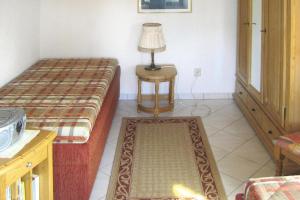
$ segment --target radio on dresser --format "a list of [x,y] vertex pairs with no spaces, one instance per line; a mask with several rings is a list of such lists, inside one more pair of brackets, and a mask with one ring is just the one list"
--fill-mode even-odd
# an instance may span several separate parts
[[0,152],[5,150],[15,143],[22,137],[26,124],[26,115],[24,110],[20,108],[0,108]]

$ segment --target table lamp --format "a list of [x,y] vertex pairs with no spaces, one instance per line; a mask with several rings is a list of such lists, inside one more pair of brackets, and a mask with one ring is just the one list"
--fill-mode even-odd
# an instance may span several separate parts
[[148,70],[153,71],[161,69],[161,66],[155,65],[154,57],[154,53],[162,52],[166,50],[166,44],[164,38],[162,29],[162,25],[158,23],[145,23],[144,25],[143,23],[142,35],[139,43],[138,50],[142,52],[150,52],[151,54],[151,65],[148,66],[144,69]]

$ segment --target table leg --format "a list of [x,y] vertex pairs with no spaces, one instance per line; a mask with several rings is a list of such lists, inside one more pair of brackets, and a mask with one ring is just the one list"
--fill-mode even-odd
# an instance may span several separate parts
[[139,106],[142,104],[142,82],[139,78],[138,83],[138,93],[137,102],[138,100],[137,105],[137,112],[140,112]]
[[159,113],[159,83],[160,85],[159,81],[156,81],[155,84],[155,101],[154,116],[157,117],[158,117]]
[[281,150],[279,146],[275,146],[274,151],[275,153],[274,154],[276,161],[276,174],[274,175],[278,176],[282,176],[283,174],[283,163],[284,157],[281,153]]
[[1,180],[3,178],[0,177],[0,197],[4,199],[6,199],[6,189],[8,186],[4,184],[4,180]]
[[169,87],[169,103],[174,109],[174,96],[175,96],[174,92],[175,82],[175,78],[174,78],[170,80]]

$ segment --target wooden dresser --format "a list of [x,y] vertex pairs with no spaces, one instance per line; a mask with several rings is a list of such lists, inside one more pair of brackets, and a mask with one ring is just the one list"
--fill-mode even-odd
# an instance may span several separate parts
[[236,91],[234,95],[236,101],[254,129],[271,154],[273,155],[273,144],[272,140],[277,138],[281,135],[293,132],[300,131],[300,11],[300,0],[239,0],[238,29],[239,40],[238,43],[238,51]]
[[11,195],[12,199],[17,199],[18,195],[18,187],[16,183],[19,178],[24,182],[25,188],[25,198],[29,200],[32,199],[32,180],[33,174],[39,175],[39,195],[40,199],[45,200],[53,200],[53,176],[52,143],[56,136],[56,134],[52,132],[45,131],[41,131],[29,144],[25,146],[23,150],[17,154],[14,158],[10,159],[0,159],[0,200],[6,200],[6,189],[11,186]]

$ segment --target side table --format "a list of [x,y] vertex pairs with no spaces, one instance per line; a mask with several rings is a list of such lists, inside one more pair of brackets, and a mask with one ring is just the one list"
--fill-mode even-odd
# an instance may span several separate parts
[[[174,109],[174,92],[175,78],[177,74],[177,71],[174,65],[161,65],[162,69],[155,71],[149,71],[145,70],[146,65],[138,65],[136,68],[136,74],[138,78],[138,86],[137,107],[137,111],[139,112],[143,111],[149,113],[154,114],[155,117],[158,117],[160,113],[165,112],[173,111]],[[153,108],[143,106],[143,101],[146,97],[148,95],[143,95],[142,92],[142,81],[147,82],[154,83],[155,85],[155,94],[150,96],[154,97],[155,103],[155,104]],[[168,105],[164,107],[160,107],[160,101],[163,97],[164,96],[159,94],[160,83],[162,83],[163,82],[169,82],[169,84]]]

